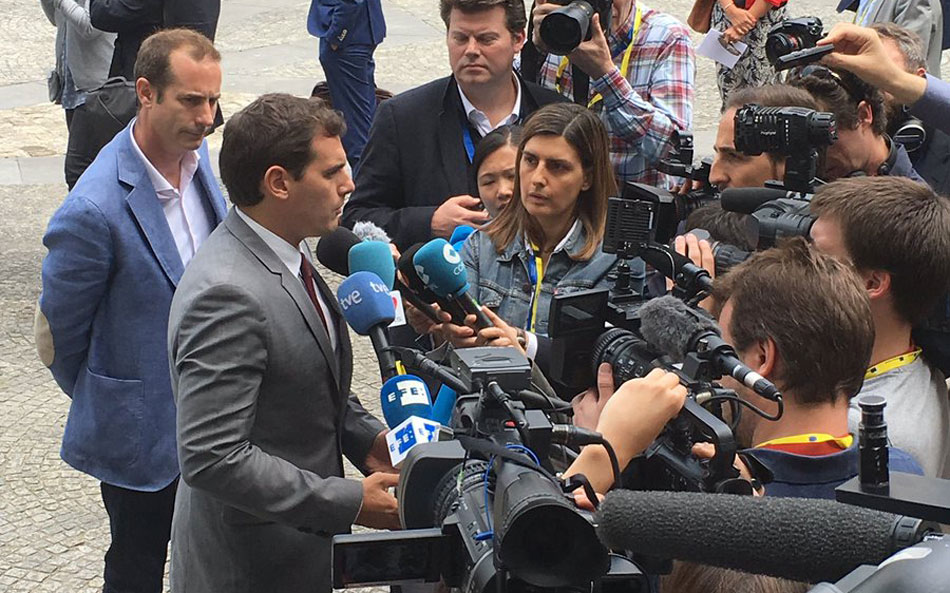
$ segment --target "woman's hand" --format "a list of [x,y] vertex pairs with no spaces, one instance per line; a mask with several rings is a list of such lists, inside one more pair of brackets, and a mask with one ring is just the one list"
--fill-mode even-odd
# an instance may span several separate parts
[[[513,347],[523,354],[526,354],[518,339],[519,330],[509,325],[486,306],[481,307],[483,312],[493,324],[493,327],[477,330],[476,341],[476,346],[509,347]],[[466,317],[466,323],[475,331],[476,315],[470,315]]]
[[730,45],[741,40],[744,35],[749,31],[743,33],[738,26],[734,25],[724,31],[721,36],[720,41],[723,45]]
[[751,31],[757,23],[757,18],[748,11],[733,4],[724,10],[725,13],[732,26],[731,28],[735,28],[744,35]]

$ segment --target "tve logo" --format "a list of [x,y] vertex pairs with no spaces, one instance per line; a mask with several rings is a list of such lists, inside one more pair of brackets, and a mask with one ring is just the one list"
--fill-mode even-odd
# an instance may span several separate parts
[[384,284],[379,283],[375,282],[369,282],[370,285],[374,292],[379,293],[383,293],[388,295],[390,292],[389,288]]
[[359,305],[363,300],[361,295],[358,290],[353,290],[347,295],[340,299],[338,299],[341,306],[344,310],[348,310],[348,308],[354,305]]

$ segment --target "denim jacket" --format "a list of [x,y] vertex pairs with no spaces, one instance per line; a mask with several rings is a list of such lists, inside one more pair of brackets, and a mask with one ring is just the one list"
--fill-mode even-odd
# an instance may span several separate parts
[[[511,326],[530,329],[532,302],[535,288],[530,279],[529,261],[533,260],[533,252],[525,243],[523,236],[519,236],[499,255],[487,233],[477,230],[466,241],[461,254],[467,269],[468,279],[478,303],[489,307]],[[561,249],[553,253],[543,273],[534,333],[543,336],[547,336],[550,306],[554,295],[612,286],[607,274],[615,269],[616,257],[598,250],[588,261],[575,261],[569,256],[579,254],[584,245],[586,236],[582,224],[577,224]],[[643,262],[638,259],[631,262],[633,288],[640,290],[645,275]]]

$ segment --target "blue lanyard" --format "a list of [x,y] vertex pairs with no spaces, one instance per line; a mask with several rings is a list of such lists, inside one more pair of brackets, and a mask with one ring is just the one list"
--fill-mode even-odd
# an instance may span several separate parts
[[463,140],[469,163],[472,164],[475,151],[475,147],[469,127],[463,118],[461,125]]

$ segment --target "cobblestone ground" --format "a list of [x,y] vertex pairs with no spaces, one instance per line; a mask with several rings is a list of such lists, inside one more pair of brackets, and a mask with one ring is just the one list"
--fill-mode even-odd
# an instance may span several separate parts
[[[0,591],[88,593],[101,589],[102,556],[108,541],[108,525],[95,480],[69,468],[58,458],[59,447],[69,400],[61,393],[35,355],[32,336],[33,309],[39,290],[39,273],[44,250],[40,241],[48,219],[66,193],[64,184],[28,186],[0,186]],[[267,90],[303,88],[324,77],[315,56],[316,42],[308,37],[303,26],[308,0],[224,0],[217,43],[226,61],[223,109],[230,114],[253,99],[261,85],[251,87],[254,78],[274,82]],[[391,37],[377,52],[377,79],[381,87],[401,90],[448,73],[441,23],[434,0],[385,0],[386,11],[391,23]],[[0,0],[0,95],[42,80],[53,61],[53,31],[35,0]],[[0,109],[0,158],[62,155],[65,147],[65,128],[60,107],[37,101]],[[714,129],[719,105],[712,62],[698,60],[698,95],[695,112],[696,130]],[[368,340],[354,338],[356,367],[354,387],[371,409],[378,406],[376,366]],[[829,24],[835,21],[830,3],[813,0],[799,0],[790,9],[797,14],[818,14]],[[652,4],[684,19],[692,0],[673,0]],[[211,138],[213,147],[221,139]]]

